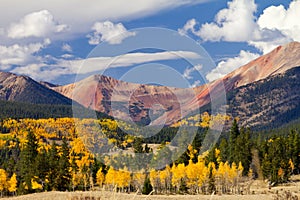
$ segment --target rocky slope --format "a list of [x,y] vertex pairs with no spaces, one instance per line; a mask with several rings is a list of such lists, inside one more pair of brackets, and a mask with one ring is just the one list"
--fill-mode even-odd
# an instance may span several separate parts
[[23,102],[35,104],[51,104],[70,105],[72,104],[72,100],[46,87],[40,84],[29,77],[25,76],[19,76],[11,73],[5,72],[0,72],[0,100],[13,101]]
[[[221,94],[223,89],[227,93],[235,89],[257,81],[262,80],[273,75],[280,74],[286,72],[286,71],[295,67],[300,66],[300,43],[296,42],[293,42],[286,45],[278,47],[269,53],[258,58],[241,67],[229,74],[224,77],[219,79],[204,86],[197,88],[197,95],[190,101],[186,103],[183,107],[184,110],[194,110],[207,104],[210,103],[210,94],[214,94],[216,99],[218,98],[218,94]],[[175,110],[169,115],[176,116],[181,115]],[[161,121],[158,118],[157,121]]]
[[277,74],[256,82],[251,83],[233,90],[228,93],[228,112],[234,116],[238,116],[243,126],[254,127],[257,129],[267,129],[276,128],[281,125],[287,123],[300,117],[300,67],[296,67],[288,70],[281,74]]

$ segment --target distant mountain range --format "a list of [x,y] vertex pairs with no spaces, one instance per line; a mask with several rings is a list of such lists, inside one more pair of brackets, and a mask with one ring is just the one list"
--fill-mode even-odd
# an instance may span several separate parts
[[5,72],[0,72],[0,100],[25,102],[33,104],[43,104],[72,105],[72,99],[87,108],[93,109],[125,120],[129,117],[134,121],[145,124],[164,124],[169,125],[194,112],[200,108],[205,108],[209,107],[210,99],[210,93],[218,94],[223,83],[227,94],[227,104],[225,107],[232,116],[238,116],[244,125],[258,128],[262,128],[279,126],[299,117],[300,98],[298,94],[300,81],[300,60],[300,43],[294,42],[282,46],[279,46],[271,52],[252,61],[229,74],[224,77],[207,84],[195,88],[187,89],[129,83],[117,80],[110,77],[99,75],[94,75],[78,82],[69,85],[59,86],[44,82],[39,83],[26,76],[19,76]]

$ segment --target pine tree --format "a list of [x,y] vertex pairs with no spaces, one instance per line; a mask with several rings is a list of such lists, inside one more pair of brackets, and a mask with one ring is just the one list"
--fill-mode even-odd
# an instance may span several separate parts
[[153,188],[150,181],[149,177],[146,177],[142,191],[142,194],[148,195],[152,192]]
[[61,156],[59,157],[58,168],[57,170],[58,172],[56,181],[58,190],[60,191],[64,191],[68,189],[69,189],[71,177],[70,167],[71,167],[69,160],[70,159],[69,155],[70,151],[66,138],[64,137],[62,140],[61,152]]
[[47,182],[48,182],[48,176],[47,178],[49,171],[49,160],[48,153],[44,147],[43,150],[42,148],[36,158],[35,163],[36,167],[38,168],[36,176],[40,177],[39,178],[42,182],[45,190],[49,190]]
[[133,144],[134,153],[143,153],[144,151],[142,144],[143,144],[142,141],[142,139],[138,137],[136,137]]
[[26,139],[27,142],[24,144],[25,146],[22,152],[21,150],[20,160],[18,164],[19,165],[18,167],[20,171],[20,179],[21,183],[19,184],[21,193],[30,193],[34,191],[32,187],[32,180],[37,174],[37,166],[35,165],[35,161],[38,154],[37,147],[38,149],[38,142],[36,137],[33,132],[28,132]]
[[237,146],[236,142],[237,138],[238,137],[240,133],[237,121],[238,120],[234,119],[230,132],[229,145],[229,155],[228,159],[230,163],[234,162],[236,155],[237,157],[236,152]]
[[49,183],[49,189],[53,190],[57,190],[58,188],[57,177],[59,176],[58,173],[59,159],[57,145],[55,142],[53,142],[49,151],[49,171],[48,175]]
[[220,143],[219,147],[220,149],[220,153],[221,161],[225,163],[227,160],[228,162],[228,156],[229,158],[228,153],[228,145],[227,140],[223,138]]

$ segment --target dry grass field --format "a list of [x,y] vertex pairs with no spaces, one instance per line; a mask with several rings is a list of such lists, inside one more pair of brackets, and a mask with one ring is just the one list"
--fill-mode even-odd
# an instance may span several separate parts
[[[129,194],[123,193],[117,193],[105,191],[99,191],[77,192],[46,192],[14,197],[6,198],[1,198],[4,200],[293,200],[295,199],[285,197],[287,192],[290,192],[294,197],[297,196],[300,200],[300,176],[294,176],[289,184],[283,185],[269,189],[264,181],[255,181],[251,186],[251,195],[218,195],[220,194],[212,195],[153,195],[149,196],[143,195],[138,195],[133,193]],[[285,198],[275,198],[279,194]]]

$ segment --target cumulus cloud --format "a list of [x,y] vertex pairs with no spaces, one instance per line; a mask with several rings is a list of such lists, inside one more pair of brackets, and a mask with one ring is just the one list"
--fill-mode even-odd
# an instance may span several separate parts
[[187,79],[193,79],[192,74],[193,72],[201,70],[203,66],[200,64],[198,65],[193,66],[195,67],[190,68],[186,68],[183,74],[183,77]]
[[299,19],[300,17],[300,1],[292,1],[287,9],[285,9],[283,5],[275,6],[271,6],[265,9],[262,14],[257,21],[258,25],[262,28],[265,28],[273,30],[280,30],[283,34],[292,38],[292,39],[300,41],[300,33],[299,35],[300,27]]
[[257,7],[254,0],[233,0],[232,2],[228,2],[228,8],[223,9],[219,11],[215,17],[215,22],[202,24],[199,30],[195,30],[196,20],[194,19],[189,20],[182,29],[178,29],[180,33],[186,33],[190,31],[194,34],[200,37],[205,41],[218,41],[222,40],[227,41],[233,41],[237,42],[251,39],[253,34],[256,27],[254,14]]
[[97,22],[93,25],[92,30],[94,31],[93,34],[86,35],[89,39],[89,44],[94,45],[96,45],[104,41],[109,43],[110,44],[119,44],[126,38],[131,36],[135,36],[136,32],[130,32],[124,27],[122,23],[115,24],[109,21],[104,21],[106,22]]
[[2,70],[6,70],[11,68],[11,66],[17,66],[24,65],[35,62],[39,62],[39,57],[33,55],[50,44],[50,40],[49,39],[45,39],[43,43],[31,43],[27,45],[22,45],[16,44],[9,46],[0,45],[0,69]]
[[206,79],[210,81],[213,81],[217,79],[222,77],[238,68],[243,65],[244,65],[260,56],[261,55],[257,54],[242,50],[237,57],[229,58],[218,63],[217,67],[210,72],[206,75]]
[[8,27],[7,36],[10,38],[17,39],[29,37],[44,37],[48,36],[53,33],[58,33],[66,31],[68,28],[68,26],[64,24],[60,24],[54,20],[54,18],[52,14],[47,10],[41,10],[41,11],[28,14],[22,18],[19,22],[11,24],[9,28]]
[[287,9],[282,5],[276,6],[271,6],[265,9],[261,15],[256,18],[255,15],[257,6],[253,0],[234,0],[228,3],[228,8],[222,9],[217,13],[213,22],[199,25],[200,29],[196,29],[198,22],[194,19],[187,21],[183,28],[178,30],[180,34],[186,34],[191,33],[199,37],[204,41],[211,41],[246,42],[250,45],[255,47],[263,53],[267,53],[277,46],[292,41],[300,41],[300,24],[298,19],[300,18],[300,1],[292,1]]

